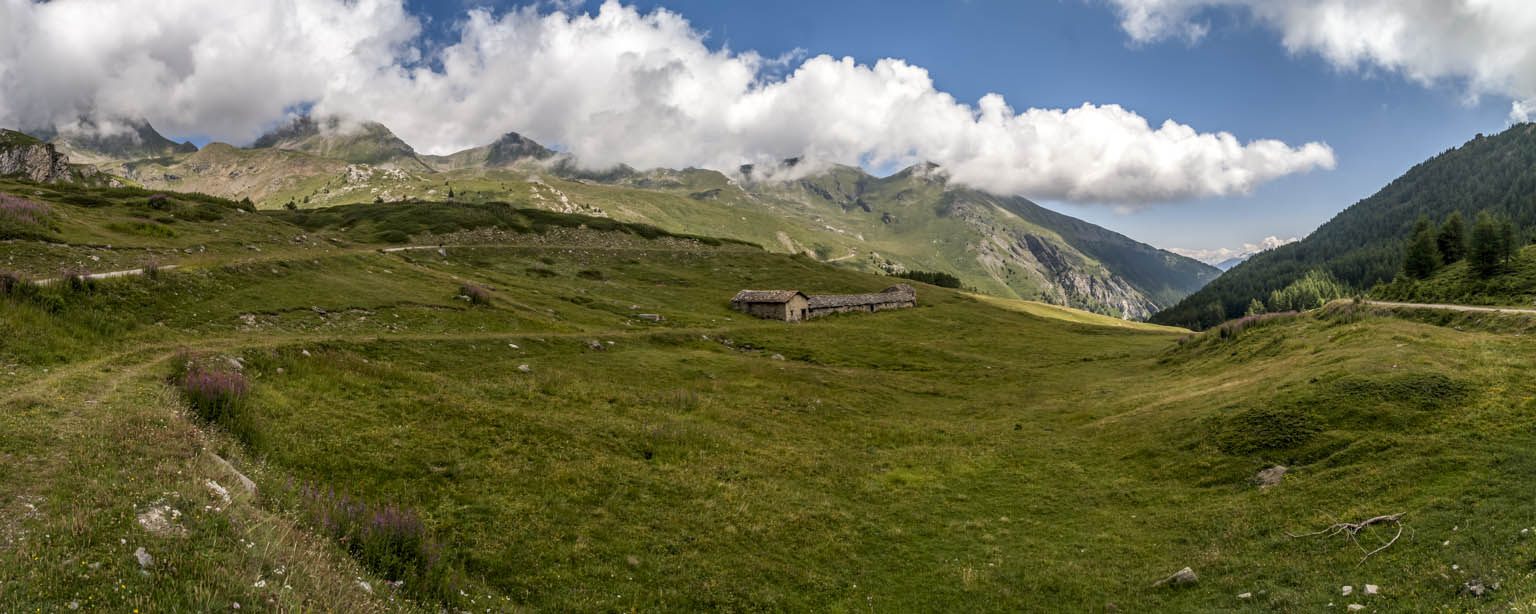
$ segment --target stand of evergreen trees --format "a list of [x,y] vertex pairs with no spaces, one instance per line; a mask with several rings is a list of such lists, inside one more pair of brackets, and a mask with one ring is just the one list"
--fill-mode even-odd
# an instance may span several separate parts
[[[1272,292],[1286,288],[1314,271],[1322,271],[1354,293],[1390,281],[1406,269],[1404,239],[1418,237],[1417,219],[1445,220],[1455,211],[1470,220],[1483,208],[1493,216],[1507,218],[1513,225],[1504,230],[1495,222],[1494,234],[1518,237],[1517,229],[1536,228],[1536,123],[1518,124],[1496,136],[1478,136],[1461,146],[1421,163],[1373,195],[1344,210],[1300,242],[1255,255],[1175,305],[1152,316],[1152,322],[1204,329],[1244,315],[1255,299],[1265,302]],[[1518,242],[1512,238],[1509,247],[1492,258],[1470,252],[1493,244],[1477,239],[1477,222],[1465,239],[1466,251],[1460,258],[1479,262],[1502,261]],[[1435,232],[1434,243],[1438,251],[1441,232]],[[1448,252],[1439,251],[1442,267]]]
[[917,271],[908,271],[901,273],[897,273],[892,276],[908,279],[946,288],[953,288],[957,289],[962,287],[962,283],[959,277],[947,273],[939,272]]
[[1497,216],[1483,209],[1476,216],[1468,242],[1464,219],[1459,211],[1453,212],[1437,230],[1427,216],[1421,216],[1416,223],[1404,251],[1401,275],[1411,279],[1427,279],[1442,267],[1466,259],[1469,271],[1478,278],[1487,280],[1506,269],[1520,245],[1520,237],[1512,220],[1505,216]]

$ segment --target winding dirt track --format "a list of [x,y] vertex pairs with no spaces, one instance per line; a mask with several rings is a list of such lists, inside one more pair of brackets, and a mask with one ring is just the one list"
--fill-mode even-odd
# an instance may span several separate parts
[[1493,307],[1446,304],[1428,304],[1396,302],[1372,301],[1368,300],[1364,304],[1386,307],[1433,309],[1474,312],[1536,314],[1536,309],[1528,309]]

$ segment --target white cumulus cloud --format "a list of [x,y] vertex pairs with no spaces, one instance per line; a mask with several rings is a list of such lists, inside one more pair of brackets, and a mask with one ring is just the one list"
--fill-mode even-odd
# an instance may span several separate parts
[[1225,132],[1205,132],[1169,119],[1157,124],[1119,105],[1086,103],[1073,109],[1015,109],[995,93],[969,104],[937,89],[926,69],[894,58],[863,65],[850,59],[800,53],[769,59],[751,51],[713,50],[682,15],[662,9],[646,13],[610,0],[594,13],[474,10],[466,13],[452,41],[429,47],[420,40],[421,23],[396,0],[234,0],[212,4],[190,0],[0,0],[0,125],[63,126],[86,114],[100,119],[144,117],[167,132],[246,142],[296,107],[383,122],[419,150],[438,154],[483,144],[509,130],[567,148],[586,165],[697,166],[726,169],[790,157],[880,167],[934,160],[960,184],[1043,199],[1130,206],[1245,193],[1280,176],[1334,167],[1333,151],[1325,144],[1242,139]]
[[1293,53],[1316,53],[1340,69],[1378,69],[1396,73],[1422,84],[1453,82],[1472,99],[1489,94],[1512,98],[1511,121],[1525,121],[1536,108],[1536,3],[1529,0],[1109,0],[1118,10],[1123,30],[1135,41],[1145,43],[1168,39],[1197,41],[1208,32],[1211,10],[1236,10],[1281,33],[1284,46]]

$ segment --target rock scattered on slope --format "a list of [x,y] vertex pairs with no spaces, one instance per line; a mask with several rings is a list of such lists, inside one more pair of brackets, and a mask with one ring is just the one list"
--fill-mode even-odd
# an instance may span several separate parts
[[133,555],[141,567],[141,568],[148,569],[154,564],[154,558],[142,547],[138,547],[133,554]]
[[1260,471],[1254,478],[1253,482],[1257,484],[1260,489],[1272,487],[1280,484],[1288,468],[1280,465],[1276,465]]
[[588,340],[587,345],[588,349],[594,351],[606,351],[607,347],[599,341],[595,340]]
[[217,454],[213,454],[212,457],[216,464],[236,478],[249,495],[254,495],[258,492],[255,482],[235,468],[232,464]]
[[1194,584],[1198,581],[1197,575],[1191,568],[1185,567],[1172,575],[1157,582],[1154,586],[1162,585],[1177,586],[1182,586]]
[[216,510],[222,510],[222,507],[227,507],[231,502],[231,498],[228,490],[212,479],[209,479],[204,482],[208,489],[221,501],[221,506]]
[[181,513],[164,504],[151,507],[137,516],[138,523],[146,530],[153,534],[160,536],[167,536],[179,534],[183,529],[172,523]]

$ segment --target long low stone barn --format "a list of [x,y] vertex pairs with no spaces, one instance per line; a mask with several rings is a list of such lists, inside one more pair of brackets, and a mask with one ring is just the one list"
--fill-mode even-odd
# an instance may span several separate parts
[[915,307],[916,289],[906,284],[897,284],[878,293],[833,295],[807,295],[796,290],[742,290],[732,300],[732,309],[762,318],[796,322],[832,314],[854,311],[874,312],[884,310]]

